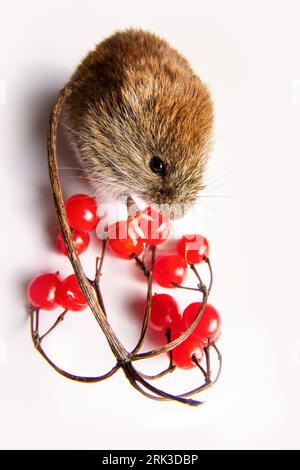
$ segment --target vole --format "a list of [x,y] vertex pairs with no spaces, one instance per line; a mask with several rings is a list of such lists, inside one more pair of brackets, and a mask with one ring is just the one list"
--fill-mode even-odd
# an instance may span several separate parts
[[81,62],[69,82],[72,91],[65,105],[64,115],[67,127],[78,152],[83,169],[91,179],[115,196],[124,193],[141,198],[149,203],[168,210],[171,217],[181,217],[195,201],[203,184],[203,175],[211,147],[213,123],[213,104],[208,88],[193,71],[187,60],[165,41],[156,35],[142,30],[130,29],[114,34],[97,45]]

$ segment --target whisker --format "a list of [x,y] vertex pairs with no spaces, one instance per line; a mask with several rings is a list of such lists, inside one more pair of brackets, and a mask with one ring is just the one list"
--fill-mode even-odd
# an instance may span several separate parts
[[62,170],[74,170],[83,171],[85,170],[81,167],[58,167],[59,171]]
[[237,184],[239,183],[236,181],[229,181],[227,182],[215,184],[205,185],[203,189],[203,191],[207,190],[216,189],[231,188]]
[[210,186],[216,184],[225,183],[229,183],[232,181],[228,178],[232,178],[232,175],[228,175],[221,175],[217,177],[211,178],[204,177],[203,182],[206,186]]
[[225,217],[225,215],[223,213],[211,206],[203,203],[204,202],[199,202],[199,206],[200,205],[203,207],[211,210],[219,215],[222,215],[220,216]]
[[230,199],[241,199],[237,196],[223,195],[209,195],[201,194],[201,198],[205,197],[206,198],[218,198],[223,199],[221,198]]
[[65,123],[64,122],[63,127],[71,132],[75,135],[79,137],[80,138],[82,138],[82,136],[76,131],[67,124]]
[[215,182],[222,181],[228,179],[228,177],[232,177],[232,176],[229,172],[225,173],[224,170],[226,169],[219,170],[211,174],[208,173],[210,172],[206,172],[204,176],[204,183],[208,185]]
[[72,175],[68,175],[70,176],[64,176],[60,179],[64,180],[79,179],[87,180],[95,182],[100,182],[99,178],[95,178],[88,176]]
[[61,178],[62,181],[70,180],[74,180],[78,179],[85,180],[92,182],[96,182],[100,186],[100,190],[103,190],[103,187],[107,187],[108,186],[116,188],[119,192],[122,186],[117,182],[108,181],[102,182],[97,178],[88,177],[80,176],[66,176]]

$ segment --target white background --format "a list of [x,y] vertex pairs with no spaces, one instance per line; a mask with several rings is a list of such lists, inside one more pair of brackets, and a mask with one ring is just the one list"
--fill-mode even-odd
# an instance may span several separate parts
[[[47,1],[1,1],[0,30],[0,94],[2,222],[1,240],[0,395],[0,447],[5,448],[145,448],[195,449],[226,448],[299,448],[300,339],[299,278],[299,182],[300,166],[299,121],[300,115],[299,2],[295,1],[139,1]],[[116,30],[130,26],[149,29],[163,36],[189,59],[194,68],[210,85],[216,108],[216,142],[207,176],[208,187],[194,213],[177,226],[183,232],[202,230],[210,240],[215,279],[211,300],[220,310],[223,320],[222,348],[225,364],[220,383],[206,397],[207,403],[197,410],[173,403],[155,403],[139,395],[120,372],[107,382],[91,385],[73,383],[57,375],[32,348],[29,332],[29,322],[25,309],[25,287],[31,277],[42,270],[61,271],[63,276],[72,272],[68,261],[54,252],[53,238],[57,228],[48,179],[46,157],[46,136],[48,116],[58,90],[63,86],[79,61],[93,45]],[[90,374],[105,371],[112,363],[112,356],[92,316],[86,311],[68,317],[45,346],[58,363],[74,372]],[[138,333],[137,308],[145,285],[130,263],[108,257],[104,268],[103,289],[112,324],[127,348],[132,346]],[[70,178],[70,173],[61,171],[67,195],[82,187],[91,192],[81,179]],[[92,252],[82,257],[88,272],[92,272],[95,255],[100,244],[94,239]],[[62,146],[60,166],[76,166],[69,150]],[[171,378],[181,390],[192,380],[189,373]],[[194,297],[175,293],[183,309]],[[55,320],[57,311],[45,315],[46,324]]]

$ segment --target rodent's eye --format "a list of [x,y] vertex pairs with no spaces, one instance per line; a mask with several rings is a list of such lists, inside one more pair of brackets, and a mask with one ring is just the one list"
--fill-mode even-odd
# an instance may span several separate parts
[[158,157],[157,156],[153,156],[150,161],[150,168],[152,172],[160,176],[164,176],[166,172],[166,166],[162,160]]

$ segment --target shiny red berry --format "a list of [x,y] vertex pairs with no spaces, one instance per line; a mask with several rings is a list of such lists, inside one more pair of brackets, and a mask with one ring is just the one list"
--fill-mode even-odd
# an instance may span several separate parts
[[[211,305],[207,304],[203,312],[199,322],[197,326],[191,335],[196,338],[203,342],[207,346],[208,336],[212,342],[218,339],[220,335],[221,331],[221,319],[219,314],[217,310]],[[200,302],[196,302],[189,305],[184,311],[182,317],[182,323],[185,329],[187,329],[191,325],[199,311],[201,307],[202,303]]]
[[178,241],[177,248],[178,253],[185,259],[187,263],[192,264],[197,264],[201,262],[209,256],[209,247],[208,242],[204,236],[197,234],[193,234],[191,235],[185,235]]
[[77,279],[74,273],[63,280],[57,292],[57,297],[56,295],[57,303],[65,309],[69,310],[78,311],[82,310],[86,308],[87,304],[86,300],[77,280]]
[[[189,369],[195,367],[196,365],[193,359],[196,359],[199,364],[203,357],[203,344],[195,337],[190,336],[172,350],[173,363],[179,368],[184,369]],[[171,329],[171,340],[178,338],[184,330],[177,328]]]
[[180,323],[181,317],[179,313],[179,308],[177,303],[173,297],[167,294],[155,294],[152,298],[151,310],[150,315],[150,319],[149,323],[152,328],[159,331],[164,330],[175,327]]
[[[89,232],[77,231],[73,231],[72,235],[76,250],[79,255],[86,251],[90,241],[90,237],[88,233]],[[67,256],[68,255],[65,243],[63,237],[62,233],[60,232],[57,237],[56,242],[57,249],[63,254]]]
[[65,206],[68,220],[70,227],[75,230],[88,232],[96,229],[98,223],[100,219],[97,214],[97,206],[96,199],[87,195],[83,194],[76,194],[68,199],[65,203]]
[[119,221],[115,223],[108,226],[106,230],[108,243],[107,242],[108,247],[112,253],[121,258],[126,259],[132,259],[134,255],[139,256],[143,252],[144,248],[144,243],[134,230],[131,230],[130,226],[127,221]]
[[155,260],[152,271],[154,280],[161,286],[170,288],[175,287],[175,284],[181,284],[186,274],[187,268],[187,264],[183,257],[179,255],[175,254],[171,254],[167,255],[161,255]]
[[160,212],[155,211],[152,207],[149,207],[144,210],[140,212],[136,218],[137,224],[137,232],[140,236],[144,242],[150,245],[157,245],[165,241],[170,235],[172,227],[170,219],[166,216]]
[[62,284],[57,274],[46,273],[38,275],[32,279],[27,288],[27,293],[28,299],[32,305],[46,310],[50,310],[54,309],[57,305],[56,297],[58,288]]

